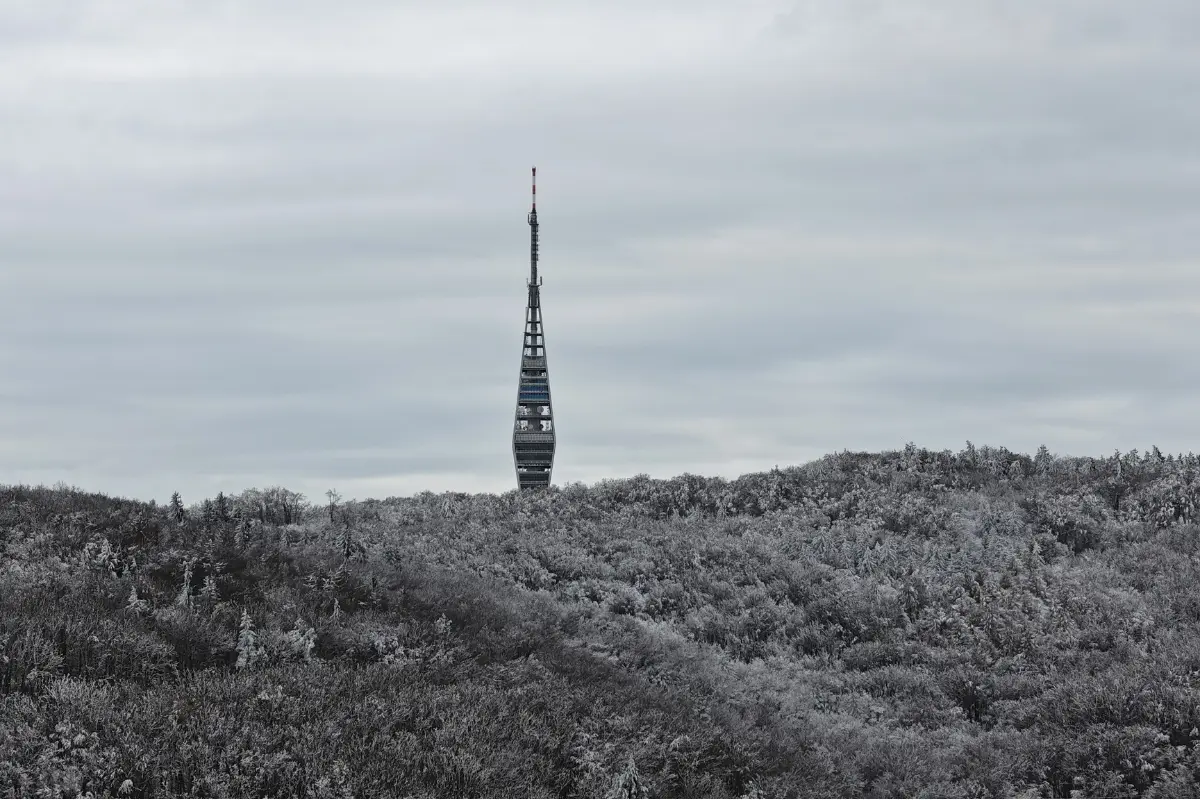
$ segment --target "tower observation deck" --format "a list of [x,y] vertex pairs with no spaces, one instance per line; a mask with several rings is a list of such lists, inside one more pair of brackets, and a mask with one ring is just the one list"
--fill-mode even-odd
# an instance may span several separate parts
[[540,297],[541,280],[538,275],[538,260],[539,234],[536,204],[536,168],[532,170],[532,205],[527,220],[531,230],[530,274],[518,392],[513,437],[513,454],[519,489],[523,490],[550,486],[556,442],[549,385]]

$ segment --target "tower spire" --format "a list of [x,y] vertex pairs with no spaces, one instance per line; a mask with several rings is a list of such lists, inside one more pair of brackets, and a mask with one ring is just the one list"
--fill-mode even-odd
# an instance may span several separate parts
[[537,265],[538,259],[538,225],[536,203],[536,165],[532,169],[532,199],[531,210],[528,215],[527,220],[531,230],[531,272],[530,287],[538,285]]
[[524,338],[513,439],[513,452],[519,488],[524,489],[549,487],[556,441],[550,395],[540,300],[540,287],[542,282],[537,273],[538,261],[539,232],[536,205],[536,167],[532,168],[532,201],[527,220],[531,230],[530,269]]

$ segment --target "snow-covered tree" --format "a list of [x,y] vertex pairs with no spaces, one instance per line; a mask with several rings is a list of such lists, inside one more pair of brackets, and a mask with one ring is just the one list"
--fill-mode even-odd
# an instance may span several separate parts
[[615,776],[607,797],[612,798],[644,798],[648,796],[647,788],[642,780],[635,761],[632,755],[630,755],[624,768],[619,774]]
[[1041,475],[1047,475],[1054,460],[1046,444],[1040,445],[1034,458],[1034,463],[1037,473]]
[[136,586],[131,586],[131,590],[128,599],[126,609],[130,610],[139,615],[149,611],[149,604],[144,600],[139,597]]
[[207,497],[201,505],[201,518],[203,526],[207,529],[211,528],[217,519],[216,508],[212,500]]
[[186,511],[181,499],[180,493],[176,491],[172,494],[168,510],[169,517],[177,523],[182,524],[186,517]]
[[236,669],[253,668],[263,654],[263,648],[257,644],[257,635],[254,629],[252,620],[247,610],[243,609],[239,630],[239,635],[237,645],[237,654]]
[[316,637],[315,631],[312,626],[307,626],[302,618],[298,617],[293,630],[288,632],[285,637],[294,652],[305,661],[311,661]]
[[337,504],[342,500],[340,493],[333,489],[330,489],[325,493],[328,500],[328,511],[331,524],[335,522],[335,513],[337,508]]
[[229,501],[222,491],[217,494],[214,506],[214,514],[216,519],[221,522],[228,522],[230,519]]
[[195,562],[195,558],[185,558],[183,562],[183,567],[184,571],[181,591],[176,598],[175,604],[179,606],[189,607],[192,603],[191,585],[193,576],[193,567]]

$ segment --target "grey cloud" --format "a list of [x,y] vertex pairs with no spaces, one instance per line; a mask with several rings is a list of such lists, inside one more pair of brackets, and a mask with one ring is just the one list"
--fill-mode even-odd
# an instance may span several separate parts
[[[0,465],[13,480],[73,480],[90,488],[165,499],[175,487],[190,497],[279,482],[317,496],[329,485],[380,496],[424,489],[506,490],[512,482],[508,445],[528,250],[527,165],[539,164],[548,346],[560,432],[558,480],[764,468],[840,450],[990,442],[1017,448],[1096,453],[1158,442],[1166,451],[1196,448],[1188,403],[1200,385],[1185,351],[1196,330],[1199,112],[1186,102],[1196,69],[1194,4],[1061,2],[1028,9],[978,2],[864,3],[549,4],[509,11],[498,6],[354,3],[281,13],[269,3],[222,4],[200,15],[189,4],[164,4],[144,15],[97,3],[66,22],[66,4],[44,3],[10,11],[0,130],[0,336],[17,345],[0,352]],[[44,90],[31,93],[16,75],[32,75]]]

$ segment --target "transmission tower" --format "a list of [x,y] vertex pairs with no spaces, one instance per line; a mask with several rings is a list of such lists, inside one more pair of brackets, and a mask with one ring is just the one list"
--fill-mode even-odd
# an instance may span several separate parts
[[526,218],[531,229],[530,274],[518,395],[513,436],[513,453],[518,485],[521,490],[550,486],[556,442],[549,386],[540,297],[541,280],[538,276],[538,223],[536,205],[536,166],[532,172],[532,207]]

